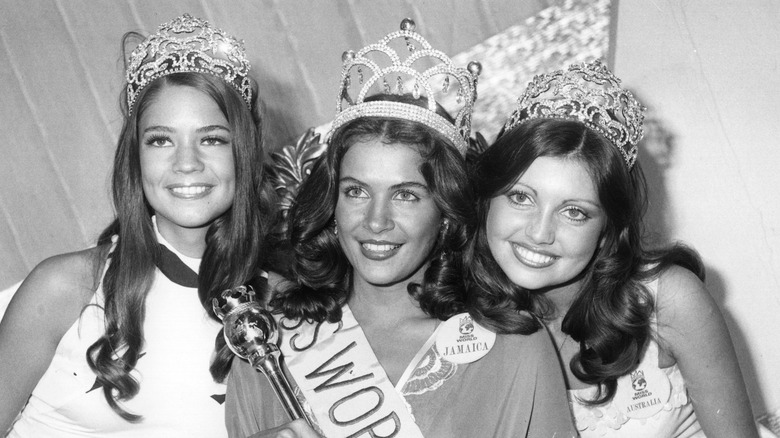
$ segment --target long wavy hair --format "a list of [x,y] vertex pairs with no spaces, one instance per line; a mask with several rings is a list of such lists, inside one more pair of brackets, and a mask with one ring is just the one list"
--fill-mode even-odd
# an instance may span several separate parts
[[473,176],[479,226],[466,253],[470,301],[487,301],[499,304],[494,319],[502,324],[492,327],[500,332],[525,333],[534,326],[534,317],[517,313],[514,308],[526,310],[540,319],[551,316],[554,309],[544,294],[525,289],[511,282],[492,256],[487,240],[485,225],[491,199],[507,192],[538,157],[560,157],[577,160],[584,165],[592,179],[607,220],[601,244],[584,270],[575,277],[581,279],[581,287],[563,319],[562,331],[579,343],[580,350],[568,364],[572,372],[580,381],[598,386],[598,393],[587,403],[600,404],[611,400],[615,393],[618,378],[632,371],[639,362],[645,346],[652,335],[650,320],[654,309],[653,295],[642,285],[672,264],[683,266],[703,279],[704,269],[697,254],[679,243],[664,249],[651,250],[644,248],[642,219],[647,206],[646,183],[639,162],[630,171],[616,147],[603,136],[577,121],[541,119],[526,122],[507,132],[500,133],[497,141],[482,154],[475,166]]
[[[421,284],[411,283],[408,287],[409,294],[417,301],[424,312],[432,317],[443,319],[465,310],[465,291],[462,279],[462,263],[461,254],[467,242],[468,231],[474,222],[472,200],[464,159],[451,144],[435,131],[420,123],[395,118],[363,117],[342,126],[330,140],[328,150],[313,167],[311,174],[303,184],[289,212],[289,235],[294,261],[292,272],[296,282],[280,292],[270,305],[290,318],[304,318],[319,322],[326,320],[333,322],[341,320],[341,306],[349,299],[352,270],[334,232],[334,214],[339,195],[338,188],[340,166],[345,153],[358,142],[378,139],[387,144],[398,143],[415,147],[424,160],[419,169],[446,224],[441,227],[436,244],[427,258],[428,265]],[[424,106],[425,99],[415,99],[408,95],[377,95],[370,100],[390,100]],[[440,108],[440,115],[450,118],[446,112]]]
[[[263,168],[264,158],[261,137],[261,122],[255,97],[251,112],[236,90],[219,78],[199,73],[176,73],[159,78],[145,88],[139,97],[136,110],[130,115],[124,106],[125,117],[114,160],[112,183],[113,202],[116,213],[115,220],[100,235],[97,245],[109,245],[114,235],[118,238],[102,283],[105,300],[105,333],[87,349],[87,361],[96,374],[108,404],[122,417],[129,421],[138,421],[142,418],[123,409],[119,403],[135,396],[141,387],[130,373],[135,367],[144,344],[143,324],[145,316],[145,303],[155,275],[155,268],[160,256],[151,218],[153,212],[144,195],[142,186],[139,150],[138,121],[164,88],[172,86],[192,87],[209,95],[217,104],[227,120],[231,131],[235,168],[235,194],[231,208],[211,224],[206,235],[206,249],[202,257],[198,279],[198,296],[209,315],[216,320],[210,301],[224,290],[249,282],[258,275],[265,260],[264,240],[275,219],[275,194],[266,180]],[[216,355],[210,368],[215,380],[222,381],[227,374],[233,356],[219,332],[215,342]]]

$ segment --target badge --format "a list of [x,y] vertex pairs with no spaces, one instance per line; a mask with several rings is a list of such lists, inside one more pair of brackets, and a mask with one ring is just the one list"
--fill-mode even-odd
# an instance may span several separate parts
[[620,377],[617,381],[617,389],[614,399],[614,406],[630,418],[639,419],[648,418],[660,411],[669,400],[671,393],[671,384],[665,372],[657,367],[649,367],[645,369],[640,367],[627,375]]
[[468,313],[461,313],[451,317],[440,326],[436,338],[436,348],[440,355],[449,362],[460,364],[471,363],[485,356],[493,346],[495,342],[496,334],[476,323]]

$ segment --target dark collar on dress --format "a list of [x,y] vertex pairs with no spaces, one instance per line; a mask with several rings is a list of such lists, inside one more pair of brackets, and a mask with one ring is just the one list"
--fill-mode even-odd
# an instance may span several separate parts
[[198,287],[198,274],[188,266],[174,253],[164,245],[158,243],[159,251],[159,256],[157,266],[164,275],[170,280],[175,283],[185,287],[194,288]]

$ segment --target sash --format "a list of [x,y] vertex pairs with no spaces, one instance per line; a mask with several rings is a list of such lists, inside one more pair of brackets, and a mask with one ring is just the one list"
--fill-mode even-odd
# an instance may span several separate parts
[[320,429],[328,437],[363,438],[405,437],[422,438],[422,434],[407,407],[407,403],[391,384],[350,309],[345,304],[342,319],[338,324],[325,322],[314,324],[303,321],[293,321],[282,318],[279,322],[280,346],[287,367],[308,403]]

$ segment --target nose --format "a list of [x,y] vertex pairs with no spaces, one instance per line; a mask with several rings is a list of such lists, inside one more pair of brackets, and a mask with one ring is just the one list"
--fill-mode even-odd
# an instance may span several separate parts
[[186,173],[202,171],[204,168],[200,150],[197,145],[186,144],[186,145],[177,146],[174,156],[173,171],[181,173]]
[[384,202],[380,199],[373,199],[368,206],[366,214],[364,218],[364,227],[374,233],[381,233],[390,230],[394,227],[394,222],[392,218],[392,212],[388,203]]
[[555,224],[551,214],[547,212],[541,212],[541,211],[533,214],[527,227],[526,228],[526,234],[535,244],[552,244],[555,239]]

